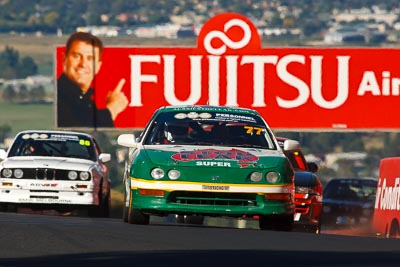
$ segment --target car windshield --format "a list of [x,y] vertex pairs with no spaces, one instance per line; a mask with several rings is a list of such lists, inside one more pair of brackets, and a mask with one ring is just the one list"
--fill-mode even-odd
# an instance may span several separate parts
[[359,201],[374,200],[377,186],[377,181],[373,180],[345,179],[343,180],[339,179],[337,180],[333,180],[328,183],[325,188],[324,194],[324,198],[342,200]]
[[263,122],[262,119],[256,116],[247,114],[246,115],[229,113],[225,114],[214,112],[200,113],[195,115],[180,113],[169,112],[160,114],[154,121],[147,136],[144,141],[144,144],[151,145],[162,145],[166,144],[187,145],[200,145],[211,146],[215,145],[222,146],[251,147],[266,149],[277,149],[273,140],[273,136],[269,129]]
[[65,157],[86,159],[95,160],[95,150],[93,142],[87,136],[81,135],[55,134],[51,133],[31,133],[27,134],[22,134],[17,137],[10,150],[8,157],[23,156],[42,156]]

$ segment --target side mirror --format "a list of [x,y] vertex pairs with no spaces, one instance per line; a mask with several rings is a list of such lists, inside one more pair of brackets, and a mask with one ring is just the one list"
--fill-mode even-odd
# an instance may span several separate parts
[[137,143],[136,144],[136,139],[134,134],[122,134],[118,136],[117,141],[117,142],[119,145],[127,147],[132,148],[136,147]]
[[99,156],[100,161],[104,163],[109,162],[111,159],[111,154],[107,153],[101,153]]
[[6,150],[4,149],[0,149],[0,161],[4,160],[6,158],[7,154]]
[[287,140],[285,140],[283,146],[283,150],[287,151],[294,150],[300,150],[301,148],[300,143],[298,141],[289,139]]
[[317,164],[313,162],[308,162],[310,163],[307,163],[309,170],[314,173],[318,172],[319,168]]

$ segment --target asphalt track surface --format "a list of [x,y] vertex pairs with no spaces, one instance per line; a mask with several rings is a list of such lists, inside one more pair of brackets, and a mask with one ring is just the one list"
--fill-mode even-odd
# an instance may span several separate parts
[[204,267],[217,266],[362,266],[400,266],[400,239],[390,239],[360,236],[350,236],[334,234],[315,234],[296,232],[278,232],[247,228],[241,229],[233,227],[200,226],[157,222],[152,220],[149,226],[124,224],[121,219],[39,215],[14,213],[0,213],[0,266],[115,266],[200,266]]

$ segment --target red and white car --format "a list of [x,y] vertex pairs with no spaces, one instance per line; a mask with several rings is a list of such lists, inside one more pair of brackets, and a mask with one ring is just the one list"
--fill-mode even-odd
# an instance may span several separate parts
[[289,139],[281,137],[277,137],[278,143],[293,166],[295,173],[294,183],[295,185],[295,203],[294,228],[310,232],[319,233],[321,228],[322,200],[323,198],[322,185],[319,178],[316,174],[318,167],[316,163],[312,162],[306,162],[300,143],[297,141],[291,140],[298,143],[298,146],[291,147],[290,149],[284,147],[284,142]]
[[32,130],[18,133],[8,151],[0,150],[0,210],[5,211],[21,208],[42,209],[52,209],[62,211],[74,209],[86,209],[91,217],[108,217],[110,205],[110,183],[108,169],[105,163],[111,160],[111,155],[107,153],[101,153],[100,149],[93,136],[85,133],[76,132]]

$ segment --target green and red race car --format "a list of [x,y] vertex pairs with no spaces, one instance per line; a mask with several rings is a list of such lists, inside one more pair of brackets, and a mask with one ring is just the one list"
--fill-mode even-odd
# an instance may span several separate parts
[[[295,209],[294,200],[294,170],[283,152],[270,128],[258,112],[250,109],[214,106],[169,106],[160,108],[156,111],[139,137],[135,137],[134,134],[123,134],[118,137],[118,144],[129,148],[129,156],[126,161],[124,178],[125,190],[124,221],[133,224],[149,224],[150,215],[166,216],[170,214],[182,216],[223,216],[241,218],[259,218],[259,229],[291,231]],[[286,148],[290,148],[291,139],[285,142]]]

